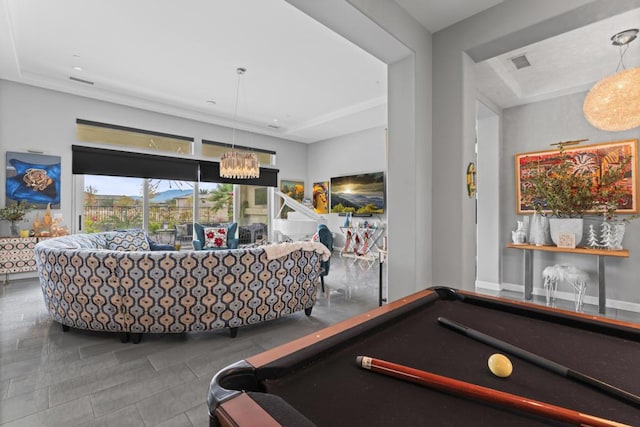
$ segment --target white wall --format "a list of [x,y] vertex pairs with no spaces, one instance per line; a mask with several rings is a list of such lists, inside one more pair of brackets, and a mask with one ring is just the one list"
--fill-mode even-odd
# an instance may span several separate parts
[[394,300],[432,285],[432,255],[435,247],[432,237],[432,194],[433,188],[431,127],[432,123],[432,56],[431,35],[393,1],[349,0],[353,5],[413,52],[411,56],[388,63],[388,161],[387,202],[389,262],[388,267],[389,300]]
[[[386,131],[384,127],[378,127],[318,142],[309,145],[307,158],[308,170],[306,180],[307,184],[305,188],[306,196],[311,198],[313,182],[329,181],[333,177],[371,172],[386,172],[387,163],[385,153],[385,135]],[[340,227],[344,222],[344,218],[336,214],[327,214],[328,226],[336,235],[336,246],[343,244]],[[369,220],[386,222],[386,215],[376,215]]]
[[385,144],[385,127],[378,127],[359,132],[314,143],[309,145],[307,155],[308,170],[306,176],[307,183],[305,196],[310,198],[312,191],[311,186],[313,182],[328,181],[332,177],[348,175],[360,173],[386,171]]
[[[138,109],[7,81],[0,79],[0,152],[11,151],[23,152],[28,149],[45,152],[44,154],[61,156],[62,169],[61,212],[67,226],[71,224],[72,204],[71,145],[78,142],[76,136],[76,119],[78,118],[184,136],[192,137],[197,141],[204,139],[225,142],[231,142],[231,129],[214,125]],[[279,177],[306,177],[307,173],[306,162],[308,145],[272,137],[242,132],[236,132],[236,142],[240,145],[246,145],[277,151],[277,163],[275,167],[280,169]],[[8,223],[0,222],[0,234],[9,234]],[[5,188],[3,184],[0,188],[0,205],[4,205],[5,195]],[[3,166],[0,170],[0,182],[5,183],[5,170]]]
[[[493,113],[487,117],[480,118],[477,122],[478,153],[477,158],[477,185],[478,189],[477,200],[477,271],[476,286],[497,290],[500,289],[500,256],[502,243],[499,224],[500,220],[498,213],[500,209],[500,193],[494,189],[499,188],[500,176],[500,138],[500,120],[497,114]],[[481,106],[485,111],[489,111],[487,107]]]
[[[517,220],[523,218],[516,216],[514,155],[518,153],[542,150],[551,148],[549,144],[561,141],[589,138],[588,144],[639,138],[638,128],[623,132],[606,132],[594,128],[585,120],[582,110],[585,92],[503,110],[503,142],[500,155],[501,207],[500,211],[501,223],[500,233],[504,236],[510,235],[510,230],[515,229]],[[623,246],[630,251],[630,258],[606,258],[607,299],[613,300],[607,305],[633,310],[627,303],[636,304],[635,310],[640,310],[640,292],[638,292],[638,277],[640,277],[640,221],[633,221],[626,229]],[[590,273],[590,285],[585,302],[597,303],[597,283],[596,258],[592,256],[535,252],[534,287],[542,295],[541,271],[545,266],[560,263],[572,264]],[[502,249],[502,279],[505,284],[522,284],[523,261],[521,250]],[[589,224],[600,224],[600,218],[585,220],[587,230]],[[571,290],[563,289],[571,295]]]
[[[432,201],[431,108],[432,68],[431,34],[394,2],[375,0],[286,0],[311,16],[388,64],[388,144],[387,205],[389,258],[388,265],[389,299],[393,300],[432,285],[432,222],[431,209]],[[358,14],[354,17],[354,7]]]

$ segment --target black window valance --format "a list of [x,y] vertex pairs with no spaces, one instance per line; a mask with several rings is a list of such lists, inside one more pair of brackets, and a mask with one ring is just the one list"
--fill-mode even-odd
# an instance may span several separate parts
[[81,174],[117,176],[176,180],[197,182],[200,176],[200,181],[277,187],[277,177],[279,170],[268,168],[260,168],[260,177],[255,179],[231,179],[221,178],[219,174],[219,162],[209,161],[123,151],[100,148],[72,145],[72,174]]
[[98,148],[72,145],[72,170],[73,174],[83,174],[117,176],[192,181],[198,181],[198,160],[182,158]]

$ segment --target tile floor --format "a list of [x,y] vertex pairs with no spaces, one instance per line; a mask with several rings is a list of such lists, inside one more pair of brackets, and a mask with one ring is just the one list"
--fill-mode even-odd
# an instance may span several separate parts
[[[330,273],[325,280],[328,292],[321,296],[310,318],[301,313],[257,325],[240,328],[237,339],[230,339],[227,331],[181,334],[145,335],[141,344],[121,344],[117,335],[73,330],[64,334],[59,325],[52,322],[45,310],[38,281],[34,279],[13,280],[8,286],[0,286],[0,426],[166,426],[208,426],[206,399],[209,381],[217,371],[229,364],[378,306],[378,264],[368,270],[352,259],[333,255]],[[612,316],[640,323],[640,314],[614,311]],[[522,300],[522,294],[505,292],[503,296]],[[573,302],[558,301],[558,306],[571,309]],[[585,312],[597,312],[597,307],[585,306]],[[543,297],[536,297],[536,302],[544,303]]]
[[63,333],[59,324],[51,321],[42,302],[42,295],[37,279],[12,280],[8,286],[0,285],[0,425],[5,426],[208,426],[206,399],[209,382],[217,371],[229,364],[330,325],[378,305],[378,264],[367,270],[350,258],[342,258],[337,254],[333,256],[330,274],[324,279],[328,291],[320,297],[309,318],[303,312],[257,325],[240,328],[237,338],[231,339],[226,330],[204,333],[145,335],[141,344],[121,343],[117,335],[76,330]]

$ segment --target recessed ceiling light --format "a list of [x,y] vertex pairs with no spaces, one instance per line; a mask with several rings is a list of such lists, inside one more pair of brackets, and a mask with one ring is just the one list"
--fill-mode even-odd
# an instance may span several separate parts
[[272,122],[276,122],[280,121],[276,118],[272,120],[274,121]]
[[207,100],[206,102],[214,105],[218,103],[217,102],[213,100]]
[[73,66],[72,69],[76,71],[83,71],[83,68],[79,66]]

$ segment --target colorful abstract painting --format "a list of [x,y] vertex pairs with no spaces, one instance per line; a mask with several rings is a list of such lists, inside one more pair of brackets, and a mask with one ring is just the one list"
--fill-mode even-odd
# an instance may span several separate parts
[[6,152],[6,204],[17,202],[23,202],[38,208],[46,208],[49,203],[54,210],[60,207],[61,169],[61,157],[31,153]]
[[[574,174],[591,176],[595,183],[607,168],[624,167],[624,178],[615,184],[623,189],[624,195],[618,200],[616,213],[623,214],[629,214],[638,213],[638,162],[637,151],[638,139],[629,140],[580,146],[565,147],[564,152],[571,164],[571,169]],[[540,168],[544,169],[563,160],[558,149],[549,150],[516,154],[515,161],[516,210],[518,214],[529,214],[535,211],[533,205],[529,205],[523,196],[523,190],[532,185],[530,181],[531,176]],[[632,161],[623,161],[630,156]]]

